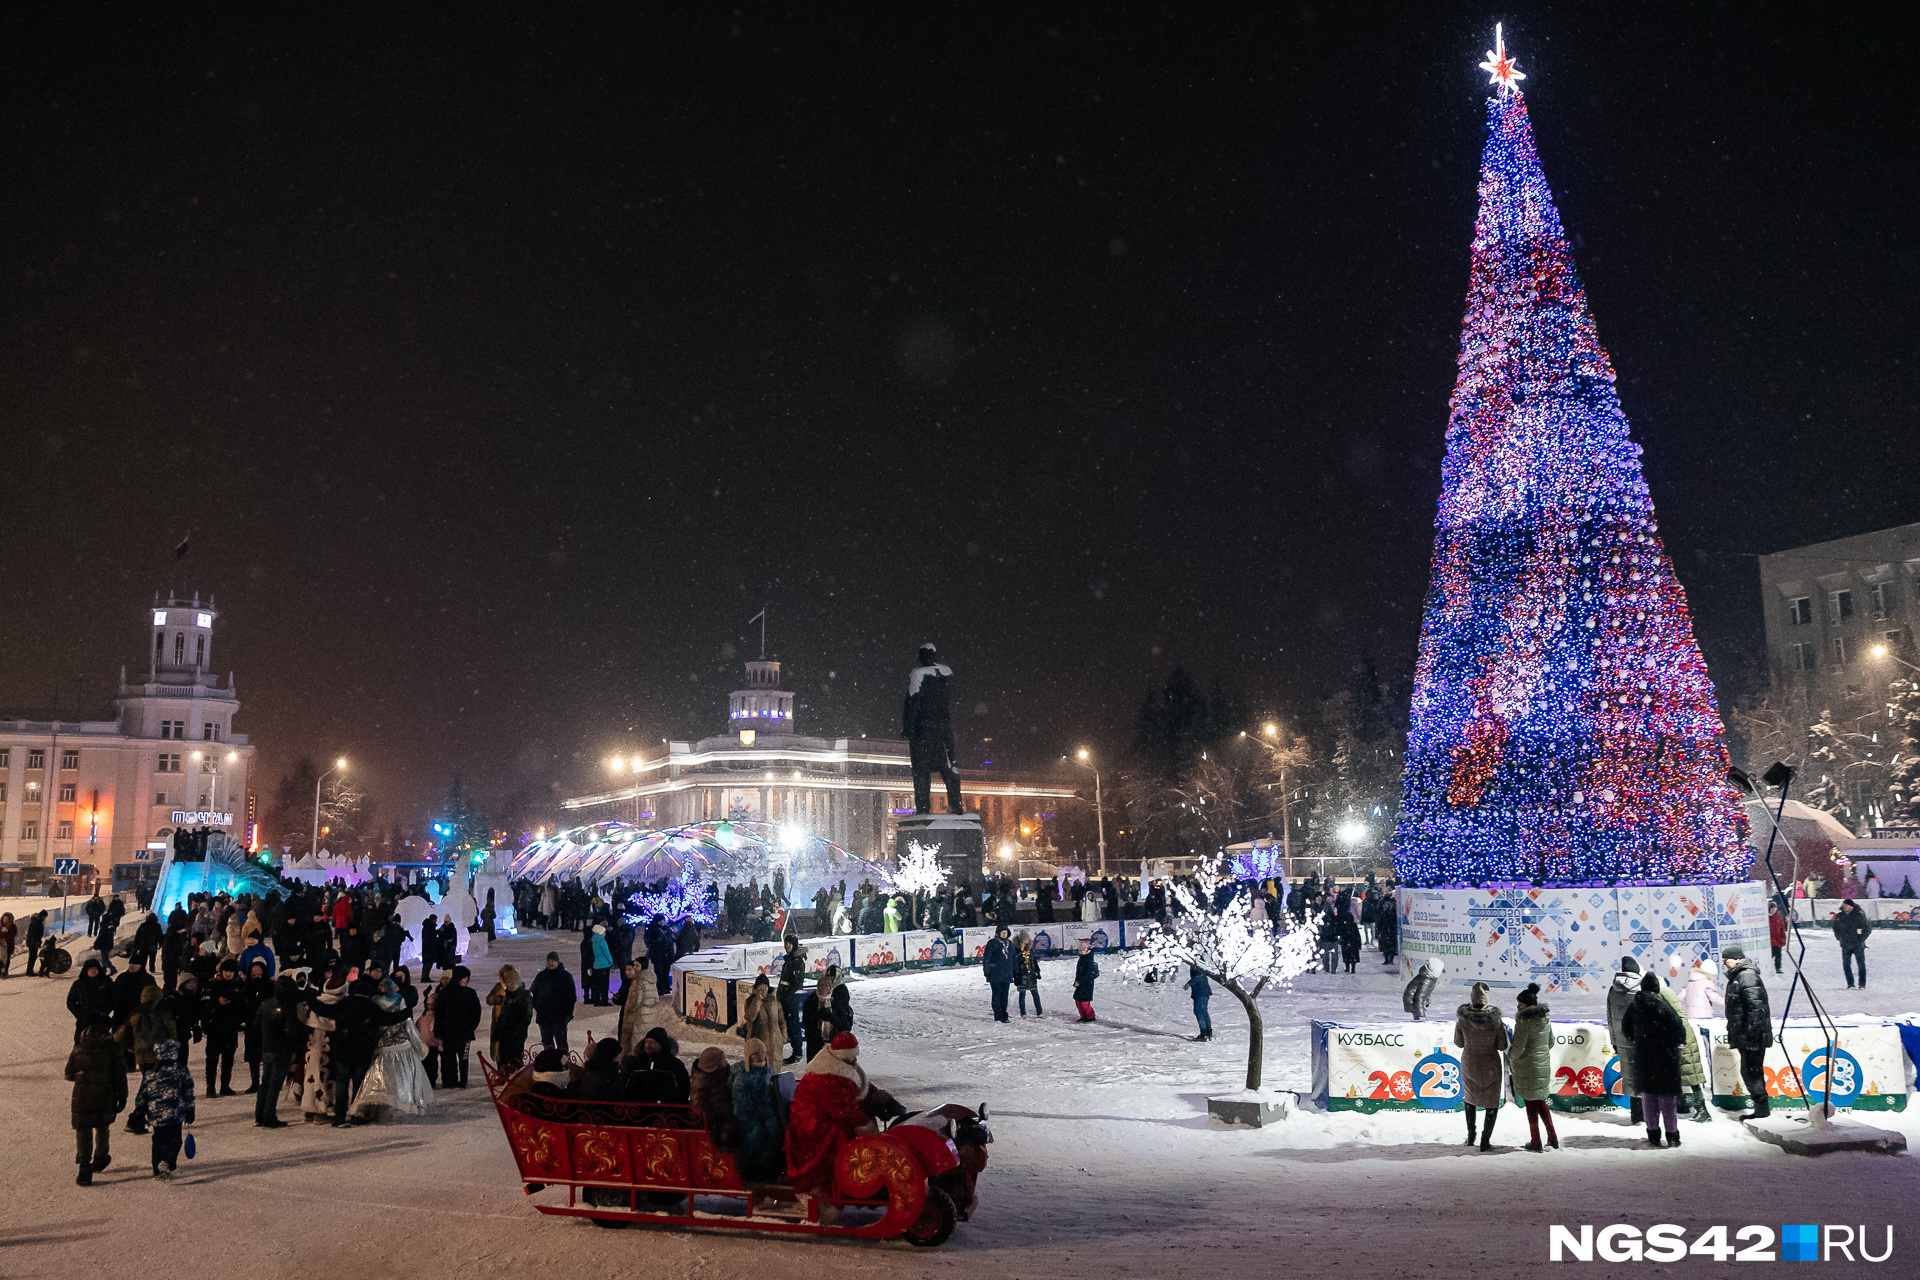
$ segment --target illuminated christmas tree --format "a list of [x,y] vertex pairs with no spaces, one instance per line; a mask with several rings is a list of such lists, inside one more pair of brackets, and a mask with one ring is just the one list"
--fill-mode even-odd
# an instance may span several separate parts
[[1431,586],[1425,606],[1394,864],[1403,881],[1424,885],[1667,883],[1727,883],[1744,871],[1740,808],[1726,782],[1722,726],[1681,587],[1658,535],[1648,488],[1535,148],[1517,70],[1502,44],[1483,66],[1493,75],[1467,306],[1448,430]]

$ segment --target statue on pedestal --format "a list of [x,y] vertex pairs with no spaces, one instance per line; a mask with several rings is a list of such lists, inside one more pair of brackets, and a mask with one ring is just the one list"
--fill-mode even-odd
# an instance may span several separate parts
[[949,813],[962,813],[961,789],[951,718],[951,668],[936,661],[936,647],[930,643],[920,646],[917,665],[909,674],[908,689],[903,708],[903,734],[909,742],[916,814],[931,813],[931,773],[940,771],[947,793]]

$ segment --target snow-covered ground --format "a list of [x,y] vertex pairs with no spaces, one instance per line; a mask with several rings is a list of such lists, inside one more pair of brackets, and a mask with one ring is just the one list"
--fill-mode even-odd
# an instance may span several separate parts
[[[1557,1119],[1565,1150],[1538,1156],[1518,1149],[1526,1129],[1519,1111],[1503,1107],[1495,1152],[1466,1149],[1460,1116],[1303,1114],[1263,1131],[1209,1130],[1204,1098],[1239,1088],[1247,1040],[1238,1006],[1222,992],[1212,1002],[1218,1040],[1197,1046],[1184,992],[1118,978],[1118,957],[1103,958],[1095,1026],[1072,1022],[1071,961],[1050,962],[1042,988],[1048,1016],[995,1026],[977,968],[855,982],[852,999],[863,1060],[876,1080],[910,1103],[987,1102],[996,1132],[977,1215],[942,1248],[710,1232],[612,1231],[537,1214],[526,1202],[483,1087],[445,1095],[430,1117],[382,1128],[256,1130],[249,1096],[201,1101],[197,1158],[169,1185],[147,1178],[146,1140],[115,1131],[113,1165],[88,1189],[75,1188],[64,1064],[71,1037],[63,980],[0,981],[0,1111],[5,1117],[6,1214],[0,1220],[0,1275],[69,1277],[78,1266],[134,1267],[151,1276],[457,1277],[530,1274],[687,1276],[747,1280],[823,1267],[842,1277],[991,1275],[997,1278],[1262,1276],[1337,1270],[1348,1276],[1515,1275],[1546,1260],[1549,1223],[1681,1223],[1690,1238],[1709,1224],[1895,1223],[1894,1270],[1914,1275],[1920,1243],[1904,1234],[1920,1195],[1917,1158],[1840,1153],[1809,1161],[1760,1143],[1724,1117],[1707,1126],[1685,1123],[1682,1150],[1646,1150],[1622,1115]],[[1314,974],[1263,1001],[1270,1086],[1305,1090],[1308,1019],[1398,1018],[1399,980],[1374,963],[1355,976]],[[1811,934],[1810,966],[1836,1012],[1895,1014],[1920,1006],[1920,933],[1881,932],[1871,940],[1872,988],[1846,992],[1831,938]],[[506,959],[530,972],[549,948],[577,956],[577,935],[505,940],[472,967],[483,990]],[[1869,1117],[1920,1142],[1920,1109]],[[613,1029],[613,1010],[585,1011],[574,1040]],[[1597,1016],[1599,1003],[1553,1002],[1556,1016]],[[1698,1258],[1671,1269],[1701,1270],[1718,1265]]]

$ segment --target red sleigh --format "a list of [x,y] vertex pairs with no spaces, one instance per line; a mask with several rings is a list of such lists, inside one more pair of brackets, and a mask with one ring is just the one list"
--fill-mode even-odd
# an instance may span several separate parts
[[[985,1163],[984,1142],[992,1141],[979,1117],[963,1107],[947,1107],[845,1144],[836,1161],[835,1193],[829,1197],[799,1197],[785,1183],[751,1183],[741,1179],[733,1155],[711,1144],[702,1113],[692,1106],[592,1101],[539,1095],[519,1086],[481,1055],[480,1064],[527,1194],[566,1187],[565,1203],[536,1203],[541,1213],[585,1217],[601,1225],[695,1226],[886,1239],[901,1237],[922,1248],[942,1244],[974,1208],[973,1179]],[[822,1220],[822,1205],[837,1209]]]

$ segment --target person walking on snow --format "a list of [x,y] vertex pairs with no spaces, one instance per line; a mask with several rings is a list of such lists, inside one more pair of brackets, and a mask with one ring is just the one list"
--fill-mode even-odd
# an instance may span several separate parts
[[134,1106],[146,1114],[151,1128],[151,1164],[153,1177],[165,1181],[175,1172],[182,1143],[182,1127],[195,1122],[195,1098],[192,1072],[180,1063],[180,1047],[176,1041],[167,1038],[154,1044],[156,1065],[145,1073]]
[[1444,969],[1443,962],[1436,958],[1428,958],[1403,989],[1403,1009],[1416,1020],[1423,1020],[1439,978]]
[[1208,1009],[1211,992],[1210,983],[1206,974],[1196,967],[1189,964],[1189,977],[1184,985],[1190,992],[1194,1016],[1198,1029],[1198,1034],[1192,1038],[1195,1042],[1207,1042],[1214,1038]]
[[1100,971],[1091,951],[1091,942],[1083,938],[1079,943],[1079,955],[1076,966],[1073,998],[1080,1015],[1078,1022],[1091,1023],[1097,1020],[1092,1002],[1094,994],[1094,985]]
[[1777,901],[1770,904],[1768,922],[1772,961],[1776,974],[1782,974],[1782,953],[1787,940],[1788,921]]
[[1508,1047],[1509,1038],[1499,1011],[1487,1003],[1488,984],[1482,982],[1472,985],[1469,1002],[1458,1007],[1453,1038],[1453,1044],[1461,1049],[1461,1070],[1467,1129],[1467,1144],[1472,1146],[1476,1137],[1477,1110],[1486,1109],[1485,1123],[1479,1134],[1479,1145],[1482,1152],[1491,1150],[1491,1136],[1502,1100],[1504,1073],[1501,1052]]
[[1032,997],[1035,1018],[1044,1016],[1038,989],[1040,974],[1039,958],[1034,949],[1031,937],[1023,930],[1015,939],[1015,986],[1017,990],[1021,1017],[1027,1016],[1026,1008],[1028,997]]
[[1847,988],[1855,988],[1855,965],[1858,965],[1858,986],[1864,990],[1866,983],[1865,944],[1874,924],[1851,898],[1847,898],[1833,919],[1833,931],[1840,948]]
[[991,990],[992,1016],[996,1022],[1005,1023],[1010,1022],[1008,1007],[1008,991],[1016,976],[1016,969],[1008,925],[1002,924],[996,928],[994,937],[986,943],[983,954],[983,974]]
[[105,1169],[110,1162],[110,1135],[115,1117],[127,1105],[126,1071],[105,1023],[94,1023],[83,1027],[66,1065],[65,1078],[74,1084],[71,1097],[71,1123],[76,1135],[76,1158],[78,1166],[77,1186],[90,1186],[93,1174]]

